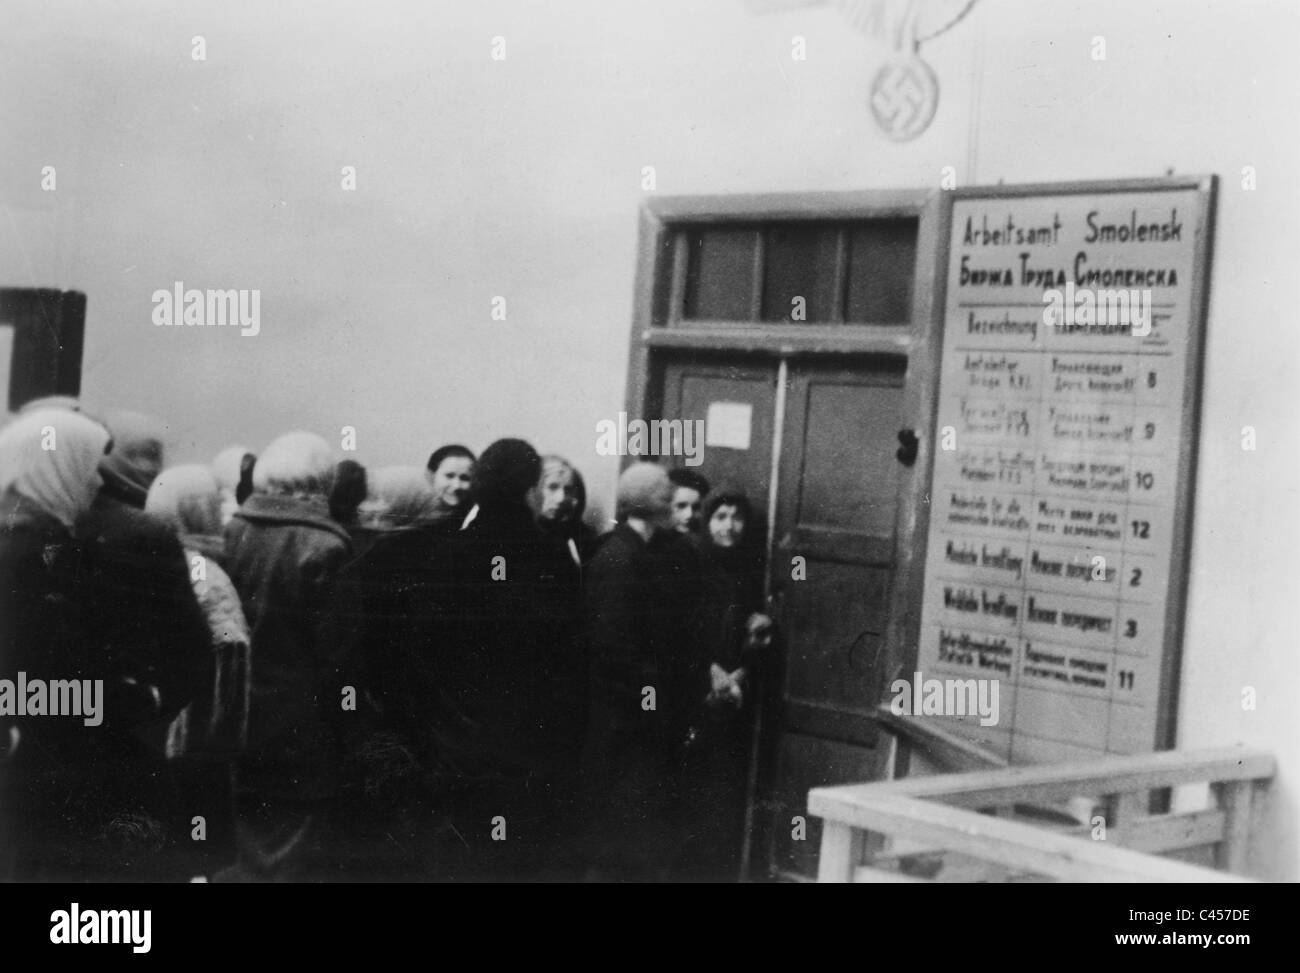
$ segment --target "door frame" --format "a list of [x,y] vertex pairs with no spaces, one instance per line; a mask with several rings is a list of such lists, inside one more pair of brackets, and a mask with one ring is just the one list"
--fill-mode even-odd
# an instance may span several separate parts
[[[933,452],[930,440],[937,400],[937,373],[942,322],[940,243],[946,236],[941,190],[876,190],[829,193],[751,194],[652,197],[641,208],[625,403],[628,415],[649,418],[661,416],[664,359],[683,352],[744,354],[776,360],[779,384],[786,379],[788,360],[812,358],[828,364],[854,357],[886,355],[905,358],[903,423],[915,433],[919,443],[915,461],[900,471],[894,538],[893,575],[887,601],[887,620],[883,651],[890,667],[915,659],[925,551],[917,546],[928,534],[929,503],[920,492],[930,480]],[[688,263],[687,228],[781,222],[846,221],[914,217],[918,227],[910,320],[883,324],[771,324],[758,322],[762,293],[761,273],[755,272],[750,323],[695,321],[681,326]],[[774,443],[774,465],[769,496],[762,499],[769,509],[781,486],[780,443]],[[760,270],[764,256],[760,233],[754,259]],[[845,274],[845,257],[841,246],[837,276]],[[623,469],[636,457],[624,457]],[[784,398],[778,386],[778,409]]]

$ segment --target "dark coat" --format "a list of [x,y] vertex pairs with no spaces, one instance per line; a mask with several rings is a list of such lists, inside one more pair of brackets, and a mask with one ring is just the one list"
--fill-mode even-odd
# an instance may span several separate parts
[[88,627],[113,668],[144,686],[154,686],[158,693],[157,712],[149,712],[147,697],[127,712],[118,711],[117,718],[129,722],[149,722],[143,732],[152,749],[161,754],[165,748],[166,727],[206,681],[211,657],[208,627],[189,580],[189,567],[179,540],[170,526],[107,490],[101,490],[88,512],[78,519],[75,532],[82,541],[86,555]]
[[[96,745],[102,740],[101,728],[85,728],[81,720],[0,715],[0,880],[69,877],[69,867],[81,856],[74,846],[87,846],[104,821],[100,816],[101,780],[79,782],[86,799],[74,799],[82,769],[77,743]],[[55,519],[24,506],[17,497],[8,497],[0,513],[0,677],[14,682],[21,671],[34,678],[92,678],[94,671],[82,619],[78,553],[69,531]]]
[[584,568],[595,554],[600,538],[596,531],[580,519],[576,518],[569,521],[559,523],[543,519],[538,520],[538,530],[567,557],[572,561],[576,550],[577,559],[576,564],[579,568]]
[[226,569],[241,597],[251,636],[252,671],[247,754],[239,760],[237,777],[241,790],[307,801],[329,797],[337,783],[338,758],[336,733],[343,702],[339,646],[322,637],[330,613],[336,574],[352,553],[346,531],[330,518],[324,502],[256,494],[236,513],[226,530]]
[[[85,564],[82,552],[67,527],[12,495],[0,503],[0,678],[13,680],[20,670],[35,678],[90,678],[104,675],[96,666],[90,633],[85,628]],[[6,729],[20,718],[0,715],[0,746],[7,737]],[[49,727],[67,729],[71,724],[48,720]]]
[[[441,523],[390,532],[342,571],[336,619],[349,653],[348,672],[354,673],[368,706],[360,736],[353,734],[353,769],[380,786],[397,789],[396,801],[431,802],[440,821],[450,822],[450,841],[435,853],[435,877],[523,878],[544,867],[556,839],[557,782],[576,775],[585,707],[581,693],[583,661],[577,642],[577,568],[538,532],[525,505],[487,503],[466,531],[450,531]],[[419,783],[397,779],[408,754],[416,761]],[[506,818],[507,842],[491,841],[492,819]],[[374,801],[362,797],[365,816],[374,817]]]
[[[15,853],[8,866],[16,877],[73,880],[133,877],[159,878],[163,862],[152,854],[166,841],[169,827],[162,802],[162,755],[141,742],[142,726],[165,731],[165,718],[186,702],[197,673],[187,672],[189,643],[185,641],[191,601],[175,595],[169,583],[176,572],[188,591],[188,579],[178,547],[175,562],[153,560],[168,548],[153,521],[102,511],[85,522],[97,528],[83,544],[66,527],[11,495],[0,502],[0,678],[12,680],[22,671],[30,678],[103,680],[101,726],[87,726],[79,717],[0,717],[0,750],[8,747],[15,726],[19,734],[17,750],[0,759],[0,872],[6,870],[5,851]],[[169,630],[177,636],[175,647],[166,640]]]
[[748,672],[743,706],[739,707],[699,700],[692,722],[692,743],[686,758],[683,783],[691,813],[682,818],[680,832],[682,847],[677,874],[678,879],[697,881],[735,881],[739,871],[753,725],[762,661],[758,653],[745,650],[748,617],[762,608],[762,561],[749,549],[720,548],[704,540],[695,545],[701,556],[702,574],[697,622],[701,660],[706,668],[713,662],[730,672],[743,664]]
[[[697,553],[673,532],[659,531],[647,542],[624,523],[604,538],[585,575],[585,595],[588,649],[591,661],[591,703],[585,762],[592,833],[590,841],[597,865],[613,877],[661,878],[675,855],[680,780],[691,716],[709,689],[707,670],[696,644],[696,613],[700,568]],[[646,688],[654,689],[654,709],[645,709]]]
[[439,654],[450,634],[443,617],[455,596],[458,573],[450,566],[448,533],[439,523],[375,533],[363,552],[339,571],[330,637],[344,648],[344,670],[347,683],[357,686],[361,704],[357,726],[348,728],[350,744],[364,749],[377,734],[400,743],[418,760],[429,789],[440,787],[447,772],[439,731],[449,703],[440,696],[447,688],[437,674]]
[[427,880],[441,850],[438,843],[445,832],[446,810],[440,799],[448,777],[437,735],[447,710],[432,663],[440,640],[440,622],[451,572],[445,569],[447,532],[439,525],[428,525],[372,534],[364,551],[342,568],[336,582],[333,615],[327,639],[343,652],[343,682],[356,688],[359,708],[344,719],[342,737],[344,756],[338,814],[347,822],[350,877],[360,880]]
[[721,548],[706,541],[698,543],[702,573],[699,611],[700,645],[708,659],[731,672],[743,664],[752,665],[758,661],[751,655],[742,660],[748,618],[751,614],[762,610],[762,561],[746,548],[736,549]]
[[482,506],[471,526],[450,536],[447,564],[457,574],[447,607],[452,630],[441,653],[443,674],[458,711],[479,728],[474,748],[484,771],[494,776],[521,778],[550,776],[565,747],[576,752],[576,737],[583,718],[580,685],[584,662],[578,642],[576,568],[568,558],[540,534],[526,505],[502,503]]

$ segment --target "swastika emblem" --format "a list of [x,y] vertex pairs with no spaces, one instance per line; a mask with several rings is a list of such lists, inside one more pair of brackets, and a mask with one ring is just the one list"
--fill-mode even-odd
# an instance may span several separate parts
[[908,141],[922,134],[929,125],[936,111],[938,96],[938,81],[931,67],[918,57],[899,55],[888,60],[875,76],[871,87],[870,105],[878,125],[895,141]]

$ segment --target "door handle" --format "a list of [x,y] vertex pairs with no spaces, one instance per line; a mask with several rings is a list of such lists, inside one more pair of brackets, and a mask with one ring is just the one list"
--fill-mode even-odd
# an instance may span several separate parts
[[913,466],[917,459],[919,447],[919,440],[914,430],[906,429],[898,431],[897,436],[900,446],[895,455],[899,462],[905,466],[909,467]]

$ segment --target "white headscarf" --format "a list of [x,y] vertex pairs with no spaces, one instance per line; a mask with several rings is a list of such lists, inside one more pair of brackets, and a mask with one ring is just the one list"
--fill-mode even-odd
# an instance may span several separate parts
[[392,466],[367,471],[367,498],[358,507],[358,521],[362,526],[389,530],[437,520],[440,513],[437,494],[428,482],[425,470],[418,467]]
[[164,469],[150,486],[144,510],[170,523],[180,535],[220,536],[223,524],[221,516],[221,498],[217,479],[208,467],[200,464],[187,464]]
[[325,498],[330,492],[336,460],[333,451],[324,439],[312,433],[299,431],[285,434],[272,441],[259,457],[253,471],[253,486],[256,493]]
[[22,414],[0,431],[0,495],[12,491],[70,528],[78,516],[89,508],[102,482],[97,468],[111,437],[103,426],[81,414],[63,409],[47,408]]

